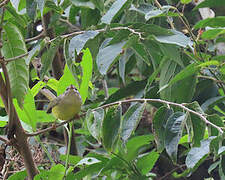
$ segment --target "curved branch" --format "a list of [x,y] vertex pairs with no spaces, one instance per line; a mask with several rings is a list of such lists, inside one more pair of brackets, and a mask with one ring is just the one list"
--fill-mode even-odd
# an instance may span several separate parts
[[[92,109],[92,111],[94,111],[101,108],[105,109],[112,106],[124,103],[137,102],[144,102],[142,103],[151,102],[156,102],[168,105],[171,105],[176,106],[181,108],[187,112],[197,115],[200,118],[207,124],[215,128],[221,133],[223,133],[224,132],[222,128],[218,126],[207,120],[206,115],[199,113],[193,110],[186,107],[185,104],[180,104],[159,99],[127,99],[129,100],[124,100],[111,103],[105,105]],[[82,116],[84,116],[87,114],[85,113],[81,114],[81,115],[74,118],[70,120],[64,121],[63,122],[58,124],[55,126],[50,127],[33,133],[26,133],[26,136],[31,137],[29,136],[34,136],[42,134],[52,130],[70,122],[74,120],[78,119]]]

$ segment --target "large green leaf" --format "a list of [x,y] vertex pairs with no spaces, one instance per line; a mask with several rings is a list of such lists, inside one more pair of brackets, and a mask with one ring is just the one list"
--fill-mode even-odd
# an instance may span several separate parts
[[83,103],[84,103],[88,95],[88,92],[89,84],[91,81],[92,76],[92,72],[93,62],[91,54],[89,50],[90,49],[87,49],[83,51],[84,54],[82,60],[80,64],[81,64],[82,70],[82,75],[80,89],[79,89],[82,99]]
[[90,110],[87,112],[86,117],[86,121],[87,127],[89,131],[94,138],[100,142],[101,138],[101,132],[102,124],[104,117],[104,110],[102,109],[98,109],[94,111]]
[[199,9],[197,8],[212,7],[218,7],[225,6],[225,1],[223,0],[205,0],[203,1],[194,8],[194,10]]
[[36,15],[36,11],[37,5],[36,1],[30,0],[26,0],[26,8],[27,14],[33,21]]
[[[165,100],[181,103],[186,102],[190,102],[193,97],[195,91],[196,83],[196,74],[193,74],[192,69],[190,69],[190,72],[188,67],[188,72],[183,71],[185,72],[180,71],[181,67],[175,62],[170,60],[168,60],[164,65],[161,70],[160,83],[159,82],[160,88],[160,95],[162,99],[167,99]],[[176,78],[173,85],[168,87],[168,84],[175,76]],[[178,82],[179,79],[183,79],[179,81]],[[189,89],[189,91],[186,90]],[[180,72],[181,74],[178,73]],[[189,75],[192,74],[194,75]]]
[[109,103],[114,102],[123,98],[128,97],[132,95],[136,95],[136,94],[144,89],[146,84],[146,80],[141,80],[143,81],[136,81],[129,84],[126,87],[122,88],[121,88],[114,93],[110,96],[109,97],[104,103],[104,104],[108,104]]
[[204,161],[209,154],[210,152],[210,142],[216,137],[211,137],[207,139],[201,141],[201,145],[200,147],[196,147],[192,148],[191,149],[188,154],[186,158],[185,165],[186,163],[187,168],[191,169],[193,171]]
[[165,88],[174,84],[179,81],[183,80],[188,77],[194,75],[200,68],[194,63],[189,65],[183,69],[171,79],[169,83],[161,88],[160,87],[160,91],[161,91]]
[[69,69],[69,66],[68,68],[67,63],[64,68],[64,72],[62,77],[59,80],[57,84],[57,95],[60,96],[58,95],[63,94],[67,87],[71,85],[71,84],[75,86],[78,90],[79,88],[78,84],[77,82],[73,75]]
[[87,42],[89,40],[94,38],[98,33],[97,31],[86,31],[82,34],[78,35],[74,37],[70,40],[69,49],[69,54],[72,59],[76,58],[75,57],[75,53],[78,54],[79,54]]
[[214,29],[210,29],[206,31],[203,32],[201,36],[203,39],[214,39],[220,35],[223,34],[225,34],[225,29],[223,28],[218,28]]
[[93,9],[95,9],[95,5],[90,1],[75,0],[71,0],[72,4],[78,7],[88,8]]
[[80,180],[84,179],[85,176],[96,173],[100,172],[103,167],[105,167],[105,163],[101,162],[93,164],[92,164],[88,166],[87,166],[84,168],[75,173],[72,172],[68,173],[67,178],[65,179],[69,179],[74,180],[72,179]]
[[[212,114],[214,115],[209,115],[207,118],[210,122],[216,125],[216,126],[224,128],[225,124],[224,126],[224,122],[222,118],[217,114]],[[218,130],[215,128],[211,126],[209,126],[209,135],[212,136],[218,136],[219,134]]]
[[115,18],[117,18],[124,9],[129,6],[132,1],[133,0],[116,0],[112,5],[105,15],[101,18],[101,22],[106,24],[110,24]]
[[[15,60],[8,63],[7,66],[10,82],[10,84],[12,92],[13,97],[15,97],[20,105],[22,105],[24,97],[27,91],[28,87],[29,78],[28,71],[28,66],[25,62],[25,58],[21,58],[16,60]],[[19,30],[15,25],[8,23],[7,24],[3,26],[5,32],[4,35],[4,40],[2,49],[2,53],[5,58],[11,58],[27,53],[27,51],[24,40]]]
[[125,44],[125,42],[123,42],[115,44],[105,47],[99,49],[99,52],[96,58],[97,64],[99,71],[102,75],[106,75],[107,72],[110,67],[116,58],[123,50],[124,49],[122,49]]
[[150,65],[150,59],[149,61],[150,57],[148,56],[148,52],[147,52],[145,47],[142,43],[138,43],[136,42],[131,45],[132,48],[139,57],[148,65]]
[[165,36],[156,36],[155,39],[160,42],[162,43],[175,44],[182,47],[192,46],[193,42],[191,41],[189,37],[186,36],[182,33],[178,31],[172,30],[170,31],[175,35]]
[[104,10],[104,0],[91,0],[91,1],[96,7],[96,9],[97,7],[99,11],[103,12]]
[[145,14],[145,18],[147,22],[149,19],[161,16],[166,15],[168,14],[169,10],[171,7],[172,6],[162,6],[162,8],[160,9],[155,9],[155,8],[152,10],[151,10]]
[[106,150],[111,151],[109,152],[113,151],[116,146],[116,143],[119,136],[120,126],[121,123],[122,109],[121,105],[120,105],[116,107],[110,107],[103,121],[102,126],[102,140],[103,146],[104,146]]
[[157,149],[158,151],[162,151],[164,149],[165,145],[164,146],[165,136],[165,126],[168,119],[171,115],[173,112],[172,110],[167,108],[168,107],[163,106],[158,109],[158,110],[155,114],[153,120],[153,125],[155,137],[155,140],[157,145]]
[[218,16],[214,18],[208,18],[200,21],[196,23],[194,27],[195,29],[204,28],[208,26],[210,27],[217,28],[221,27],[225,27],[225,17],[223,16]]
[[[198,116],[192,113],[190,113],[191,120],[193,131],[193,146],[200,146],[200,142],[204,137],[205,132],[206,128],[206,123]],[[201,114],[205,114],[204,113],[199,104],[195,101],[195,102],[188,104],[187,107]]]
[[127,149],[127,153],[124,156],[124,157],[127,161],[131,161],[135,159],[136,158],[137,158],[139,151],[143,146],[148,145],[149,145],[150,142],[154,140],[154,136],[151,134],[148,135],[136,136],[128,140],[128,142],[126,144]]
[[141,172],[144,176],[145,175],[150,171],[152,170],[152,169],[159,157],[159,153],[157,152],[154,151],[156,150],[153,150],[150,152],[145,155],[144,155],[138,159],[137,163],[137,167]]
[[166,150],[168,154],[175,163],[177,161],[177,157],[178,145],[180,139],[182,135],[183,127],[184,123],[186,119],[186,114],[182,112],[175,112],[175,113],[171,115],[167,121],[165,129],[165,144]]
[[127,110],[128,111],[124,114],[123,118],[121,130],[121,137],[123,141],[125,141],[130,137],[132,133],[136,128],[141,118],[145,107],[145,103],[137,103],[133,105]]

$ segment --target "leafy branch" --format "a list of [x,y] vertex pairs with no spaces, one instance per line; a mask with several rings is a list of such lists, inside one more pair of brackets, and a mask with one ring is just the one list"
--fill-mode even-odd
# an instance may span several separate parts
[[[179,107],[188,112],[196,115],[200,118],[207,124],[217,129],[221,134],[224,132],[223,129],[209,121],[207,119],[205,114],[202,114],[186,107],[186,104],[182,104],[171,102],[165,100],[157,99],[127,99],[129,100],[124,100],[111,103],[105,105],[92,109],[92,111],[94,111],[102,108],[105,109],[115,105],[123,104],[127,103],[136,102],[141,102],[145,103],[150,102],[156,102],[168,105],[168,106],[172,105],[173,106]],[[70,122],[86,115],[86,113],[84,113],[79,116],[78,116],[73,119],[68,120],[51,127],[45,129],[32,133],[26,133],[26,136],[31,137],[29,136],[34,136],[39,135],[45,133],[54,129],[62,126]]]

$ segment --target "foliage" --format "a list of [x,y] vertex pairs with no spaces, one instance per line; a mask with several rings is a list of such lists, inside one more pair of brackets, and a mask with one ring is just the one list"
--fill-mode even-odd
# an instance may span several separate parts
[[[194,178],[196,173],[201,174],[200,180],[207,177],[225,179],[225,163],[224,126],[225,108],[224,100],[225,92],[225,68],[224,53],[220,49],[225,40],[224,20],[225,16],[218,15],[198,21],[202,17],[196,18],[193,24],[193,14],[203,7],[218,8],[225,4],[223,0],[206,0],[191,9],[193,3],[189,0],[170,0],[166,1],[154,0],[37,0],[4,1],[1,3],[1,38],[2,44],[1,53],[7,63],[7,66],[14,106],[26,132],[35,137],[34,144],[40,144],[45,154],[39,166],[40,173],[35,176],[35,180],[46,179],[141,179],[180,178],[187,177]],[[39,102],[44,99],[38,92],[44,87],[54,91],[56,95],[61,95],[70,84],[74,84],[81,94],[83,104],[80,119],[74,122],[77,136],[73,140],[77,147],[77,154],[63,154],[65,146],[51,144],[51,133],[47,132],[40,132],[56,120],[52,115],[45,112],[47,103]],[[9,119],[4,110],[4,106],[1,101],[1,113],[0,123],[3,128]],[[26,177],[26,170],[9,175],[10,180]],[[61,134],[61,123],[55,132]],[[43,145],[42,140],[47,136],[47,143]],[[205,165],[208,169],[202,170],[200,165]],[[44,29],[40,32],[36,29],[40,26]],[[57,156],[51,157],[55,149]],[[48,161],[47,166],[43,163],[44,159]]]

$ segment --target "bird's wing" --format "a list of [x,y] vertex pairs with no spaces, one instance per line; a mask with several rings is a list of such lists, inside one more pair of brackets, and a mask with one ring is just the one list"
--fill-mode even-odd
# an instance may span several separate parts
[[56,98],[49,103],[46,111],[47,113],[51,113],[52,112],[52,108],[59,104],[61,100],[61,97],[60,96]]

